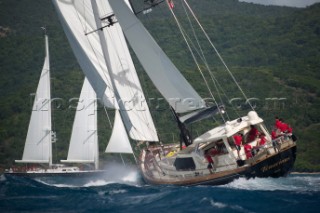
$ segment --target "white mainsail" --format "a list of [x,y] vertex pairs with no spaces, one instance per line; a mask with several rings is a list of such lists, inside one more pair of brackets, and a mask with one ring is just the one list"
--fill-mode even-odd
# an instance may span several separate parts
[[43,67],[37,89],[31,115],[29,126],[24,149],[22,160],[16,160],[16,162],[21,163],[49,163],[50,167],[52,163],[52,140],[51,129],[52,131],[51,122],[51,106],[50,75],[49,50],[48,36],[45,34],[45,54],[46,54]]
[[106,149],[105,152],[108,153],[127,153],[132,154],[133,152],[129,139],[128,139],[126,131],[123,123],[120,116],[119,111],[116,110],[114,124],[112,134]]
[[114,97],[112,85],[111,85],[109,76],[105,74],[106,67],[98,36],[96,33],[91,33],[87,35],[86,34],[96,29],[94,18],[92,12],[85,13],[91,6],[90,1],[53,0],[54,5],[56,6],[56,10],[73,51],[83,71],[96,92],[98,98],[102,101],[104,105],[110,108],[117,108],[117,105],[114,101]]
[[[120,108],[122,119],[131,138],[135,140],[148,141],[158,141],[157,133],[138,78],[126,43],[121,29],[118,22],[108,26],[107,19],[108,15],[113,14],[107,1],[101,0],[94,1],[93,3],[97,5],[98,10],[94,10],[91,1],[53,0],[61,22],[74,52],[83,71],[97,93],[98,98],[102,98],[104,105],[110,107],[111,102],[114,108]],[[104,29],[98,29],[100,25]],[[109,97],[115,97],[113,100]],[[101,45],[106,43],[106,46]],[[107,67],[111,68],[108,71]]]
[[154,84],[168,102],[175,110],[176,112],[181,113],[196,110],[205,106],[202,99],[182,75],[151,36],[142,24],[131,11],[124,1],[114,0],[108,0],[111,6],[130,45],[136,54],[140,62]]
[[99,169],[98,133],[97,135],[97,103],[96,94],[93,89],[88,80],[85,78],[81,92],[73,125],[68,154],[67,159],[60,162],[75,163],[95,163],[95,169]]

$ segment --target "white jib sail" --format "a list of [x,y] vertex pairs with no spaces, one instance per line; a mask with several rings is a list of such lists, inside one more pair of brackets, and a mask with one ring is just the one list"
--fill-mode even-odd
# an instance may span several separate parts
[[174,108],[176,112],[181,113],[203,108],[204,104],[201,98],[166,55],[156,42],[154,40],[145,28],[128,7],[124,1],[114,0],[108,0],[111,6],[130,45],[136,54],[140,62],[154,84],[170,105]]
[[31,115],[29,126],[24,149],[22,160],[16,160],[16,162],[21,163],[47,163],[52,164],[52,158],[51,123],[51,106],[50,75],[49,50],[48,38],[45,34],[45,54],[46,54],[43,67],[37,89]]
[[[123,121],[130,136],[133,140],[152,141],[158,141],[156,130],[148,107],[135,69],[126,43],[121,28],[117,22],[111,26],[107,27],[106,17],[112,13],[111,8],[106,0],[97,0],[98,10],[95,15],[98,15],[100,21],[97,26],[95,21],[93,8],[90,1],[53,0],[65,31],[75,54],[85,74],[91,83],[97,81],[97,77],[102,86],[93,86],[97,94],[101,93],[100,89],[104,90],[104,85],[108,85],[108,88],[113,88],[110,77],[112,76],[116,92],[119,96],[117,100],[121,108],[120,111]],[[102,32],[107,47],[106,51],[102,49],[101,42],[97,31]],[[107,58],[111,71],[107,70],[106,62],[105,58]],[[94,66],[94,61],[97,61],[98,66]],[[104,30],[98,29],[101,24]],[[107,52],[108,56],[103,55]]]
[[114,124],[112,134],[106,149],[105,152],[108,153],[129,153],[129,154],[133,153],[133,151],[129,140],[123,123],[121,119],[121,117],[118,110],[116,110]]
[[96,94],[93,89],[88,80],[85,78],[77,107],[70,142],[67,160],[62,160],[62,162],[87,163],[95,163],[95,168],[98,169],[99,156],[98,147],[97,121],[97,103]]

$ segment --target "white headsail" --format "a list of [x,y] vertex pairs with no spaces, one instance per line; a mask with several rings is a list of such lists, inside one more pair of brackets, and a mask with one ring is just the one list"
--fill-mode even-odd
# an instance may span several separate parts
[[43,67],[37,89],[31,115],[29,126],[24,149],[22,160],[16,160],[16,162],[23,163],[47,163],[52,164],[52,152],[51,129],[52,131],[51,122],[51,106],[50,75],[49,50],[48,37],[49,36],[45,35],[45,48],[46,46],[45,54],[46,54]]
[[126,133],[125,128],[121,119],[121,117],[118,111],[116,111],[115,115],[115,119],[112,134],[106,149],[105,152],[108,153],[129,153],[129,154],[133,153],[133,151],[129,140]]
[[[98,9],[93,9],[92,1],[52,0],[56,8],[60,19],[70,43],[81,67],[99,97],[103,97],[104,102],[107,107],[106,102],[111,102],[106,94],[106,89],[111,88],[113,94],[116,98],[115,108],[119,106],[122,119],[131,138],[135,140],[150,141],[158,141],[157,133],[151,116],[135,69],[126,43],[121,29],[118,23],[108,23],[108,16],[113,13],[107,1],[101,0],[94,1]],[[108,71],[107,67],[111,68]]]
[[136,54],[140,62],[154,84],[168,102],[175,110],[176,112],[181,113],[203,108],[204,104],[201,98],[166,55],[156,42],[154,40],[142,24],[131,11],[124,1],[114,0],[108,0],[111,6],[130,45]]
[[85,78],[76,111],[70,142],[67,160],[62,160],[62,162],[87,163],[95,163],[95,169],[98,169],[99,156],[98,147],[97,121],[97,103],[96,94],[93,89],[88,80]]

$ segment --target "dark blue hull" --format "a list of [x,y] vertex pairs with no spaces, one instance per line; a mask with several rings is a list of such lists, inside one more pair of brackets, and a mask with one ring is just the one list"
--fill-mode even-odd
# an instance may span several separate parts
[[275,155],[273,155],[260,162],[251,165],[251,166],[244,175],[248,178],[261,177],[259,178],[271,177],[276,178],[285,176],[289,174],[293,167],[294,163],[296,159],[296,146],[294,145],[280,152]]

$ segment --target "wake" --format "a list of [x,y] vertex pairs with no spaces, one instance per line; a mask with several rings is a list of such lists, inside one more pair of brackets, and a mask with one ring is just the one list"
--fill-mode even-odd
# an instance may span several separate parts
[[299,191],[303,192],[308,191],[320,192],[320,175],[289,175],[288,177],[274,178],[257,178],[248,180],[244,178],[240,178],[226,185],[220,186],[223,187],[233,189],[237,189],[255,191],[253,190],[268,191],[274,191],[278,190],[285,191],[294,191],[299,192]]

